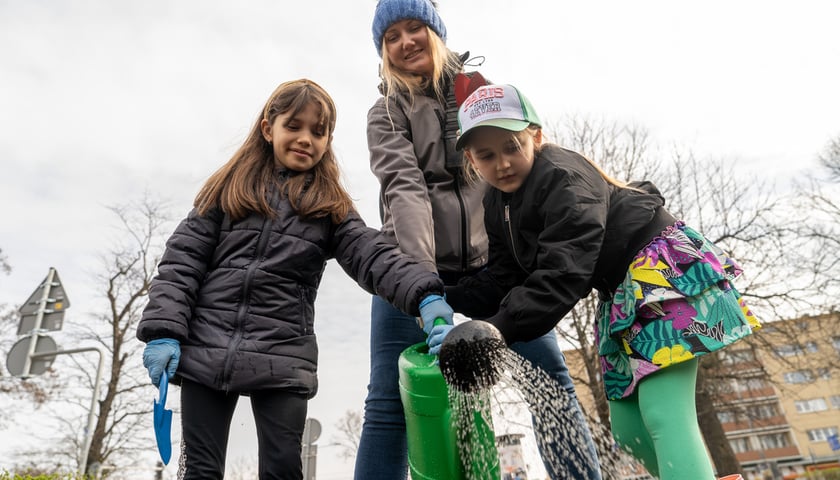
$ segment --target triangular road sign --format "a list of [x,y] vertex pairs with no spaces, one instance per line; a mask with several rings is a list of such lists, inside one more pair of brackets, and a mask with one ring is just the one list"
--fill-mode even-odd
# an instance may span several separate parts
[[71,305],[55,268],[50,268],[47,276],[18,310],[21,316],[17,335],[29,334],[34,328],[51,331],[62,329],[64,311]]

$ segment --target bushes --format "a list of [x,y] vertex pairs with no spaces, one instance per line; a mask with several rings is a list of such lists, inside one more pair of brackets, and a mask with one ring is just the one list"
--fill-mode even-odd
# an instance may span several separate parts
[[811,480],[840,480],[840,468],[828,468],[830,469],[818,470],[809,472],[799,478]]
[[76,474],[48,474],[37,472],[12,473],[4,471],[0,473],[0,480],[93,480],[93,477]]

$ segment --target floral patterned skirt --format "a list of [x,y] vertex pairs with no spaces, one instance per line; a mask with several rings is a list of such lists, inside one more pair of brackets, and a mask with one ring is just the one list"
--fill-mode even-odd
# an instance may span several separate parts
[[731,282],[743,272],[737,263],[697,231],[678,222],[666,229],[637,254],[611,300],[603,303],[595,330],[607,398],[617,400],[631,395],[642,378],[661,369],[720,349],[752,333],[761,326]]

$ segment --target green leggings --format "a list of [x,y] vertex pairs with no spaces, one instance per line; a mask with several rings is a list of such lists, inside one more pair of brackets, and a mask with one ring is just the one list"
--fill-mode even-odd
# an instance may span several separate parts
[[609,401],[612,433],[619,445],[628,451],[643,464],[650,474],[661,480],[715,480],[713,467],[706,450],[698,424],[695,401],[695,391],[698,362],[697,358],[669,366],[641,380],[633,394],[625,399]]

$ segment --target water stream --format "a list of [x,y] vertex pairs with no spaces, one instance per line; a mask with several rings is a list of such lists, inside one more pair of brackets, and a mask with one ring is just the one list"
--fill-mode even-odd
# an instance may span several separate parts
[[[460,366],[469,363],[473,376],[468,389],[450,388],[450,401],[457,424],[459,454],[466,471],[468,480],[499,480],[499,457],[494,436],[507,433],[511,425],[521,427],[518,431],[530,431],[534,445],[542,444],[539,449],[543,465],[529,465],[527,477],[503,476],[506,472],[501,471],[501,478],[509,479],[540,478],[563,479],[588,479],[587,466],[595,463],[585,441],[586,433],[570,407],[575,400],[543,370],[535,367],[510,349],[495,347],[487,351],[477,352],[475,343],[460,353],[471,358],[459,360]],[[617,448],[609,431],[598,422],[587,422],[595,444],[603,480],[620,478],[619,469],[628,464],[629,456]]]

